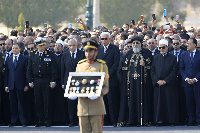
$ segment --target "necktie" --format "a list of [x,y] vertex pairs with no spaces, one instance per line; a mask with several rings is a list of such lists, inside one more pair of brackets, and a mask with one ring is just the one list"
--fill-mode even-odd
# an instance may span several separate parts
[[17,65],[17,56],[15,56],[14,63],[15,69]]
[[177,63],[178,61],[178,52],[175,52],[177,59]]
[[9,57],[9,53],[7,53],[7,59]]
[[176,56],[178,56],[178,52],[175,52]]
[[105,54],[108,48],[106,47],[104,47],[104,52]]
[[40,58],[42,55],[42,53],[39,53]]
[[75,58],[74,57],[75,53],[72,53],[72,63],[75,64]]
[[75,53],[72,53],[72,59],[76,59],[74,57]]
[[193,54],[193,52],[191,52],[191,56],[190,57],[192,63],[193,61],[193,57],[194,59]]

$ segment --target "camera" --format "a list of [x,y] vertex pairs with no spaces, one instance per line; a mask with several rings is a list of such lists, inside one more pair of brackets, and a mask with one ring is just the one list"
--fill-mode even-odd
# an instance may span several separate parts
[[47,23],[44,23],[44,28],[47,28]]
[[181,24],[177,24],[177,30],[182,30]]
[[78,23],[80,23],[80,18],[75,18],[75,21]]
[[156,20],[155,14],[152,14],[152,16],[153,20]]
[[27,20],[25,24],[26,28],[29,28],[29,21]]
[[168,16],[167,15],[167,11],[168,10],[164,9],[164,17]]

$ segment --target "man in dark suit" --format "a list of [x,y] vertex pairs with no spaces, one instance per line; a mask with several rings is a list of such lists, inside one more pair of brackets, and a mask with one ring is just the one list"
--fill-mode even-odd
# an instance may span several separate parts
[[2,108],[3,107],[2,104],[3,106],[2,101],[1,99],[2,99],[1,93],[2,95],[2,91],[3,79],[3,75],[4,61],[4,57],[2,52],[0,52],[0,125],[3,124],[3,119]]
[[187,125],[190,126],[195,124],[196,121],[197,123],[197,125],[200,126],[200,104],[199,106],[200,100],[200,96],[199,98],[200,92],[200,81],[199,83],[200,77],[200,51],[196,50],[197,40],[193,38],[191,38],[188,40],[187,49],[189,51],[182,53],[180,63],[180,69],[182,77],[183,80],[182,85],[184,88],[186,99],[186,106],[188,118],[188,122]]
[[28,73],[28,78],[29,86],[34,89],[35,101],[37,115],[38,119],[38,123],[34,126],[37,127],[41,126],[45,124],[46,127],[50,127],[51,125],[50,106],[51,105],[50,100],[50,95],[53,88],[55,88],[56,84],[57,76],[57,66],[56,62],[55,55],[54,53],[48,50],[45,50],[45,45],[46,43],[41,39],[36,42],[37,48],[38,50],[31,52],[28,62],[28,69],[27,67]]
[[106,61],[107,67],[108,65],[109,77],[109,92],[104,98],[107,114],[106,116],[105,114],[105,120],[104,118],[105,125],[108,124],[109,124],[109,114],[112,123],[114,127],[117,126],[117,122],[119,107],[119,91],[117,74],[117,70],[119,65],[120,57],[120,52],[118,47],[117,46],[110,43],[111,40],[110,33],[106,32],[102,32],[100,37],[102,45],[98,48],[98,53],[97,58]]
[[[177,97],[179,102],[178,101],[179,107],[179,122],[182,126],[185,123],[186,119],[186,107],[185,98],[184,89],[181,84],[182,80],[181,74],[179,68],[178,71],[176,80],[177,84],[176,83],[177,87],[178,95]],[[178,35],[177,37],[173,39],[172,48],[173,46],[173,51],[171,51],[168,53],[175,55],[177,59],[177,63],[179,67],[180,62],[181,54],[185,51],[180,48],[181,45],[180,38]]]
[[20,45],[21,44],[17,43],[12,47],[13,56],[8,57],[6,61],[5,67],[4,84],[6,93],[7,92],[9,92],[10,105],[11,117],[11,124],[8,126],[15,126],[17,123],[18,116],[19,116],[22,126],[26,126],[26,120],[24,116],[24,91],[27,91],[28,89],[28,84],[26,76],[27,68],[27,58],[26,58],[22,55],[20,55]]
[[[9,94],[4,91],[3,91],[1,95],[2,95],[3,112],[4,116],[3,114],[4,118],[3,117],[4,121],[3,125],[8,125],[10,122],[10,117],[11,119],[10,112],[10,105],[9,98]],[[9,57],[13,55],[12,50],[13,40],[9,39],[5,39],[4,37],[5,41],[5,50],[7,50],[3,52],[5,52],[4,55],[4,65],[6,61],[8,57]],[[2,47],[3,49],[3,46]]]
[[[67,82],[69,74],[69,72],[75,72],[76,70],[77,63],[81,60],[85,58],[85,52],[78,49],[77,48],[77,43],[76,39],[70,39],[68,42],[69,51],[65,53],[62,55],[61,66],[61,78],[62,88],[65,89]],[[76,126],[78,122],[77,115],[77,100],[73,100],[67,99],[68,107],[69,122],[70,122],[69,126],[72,127],[72,126]]]

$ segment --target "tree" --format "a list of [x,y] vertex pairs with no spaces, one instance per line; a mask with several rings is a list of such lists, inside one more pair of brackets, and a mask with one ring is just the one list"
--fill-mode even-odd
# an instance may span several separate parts
[[78,8],[82,8],[86,3],[86,0],[1,0],[0,3],[0,12],[1,16],[0,18],[0,22],[3,22],[6,26],[11,28],[15,28],[18,24],[17,20],[20,13],[23,13],[25,18],[30,21],[30,26],[36,26],[43,25],[43,23],[47,23],[51,25],[56,28],[59,26],[57,24],[61,23],[63,21],[72,22],[76,21],[73,19],[78,16],[79,12]]
[[18,18],[19,27],[17,29],[19,32],[23,32],[25,28],[24,27],[25,23],[25,19],[23,13],[20,13],[18,17]]

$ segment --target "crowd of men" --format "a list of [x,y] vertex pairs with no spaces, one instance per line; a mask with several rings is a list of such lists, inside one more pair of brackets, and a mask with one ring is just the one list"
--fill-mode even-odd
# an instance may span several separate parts
[[[105,104],[106,112],[104,119],[104,125],[111,125],[115,127],[132,126],[148,126],[155,125],[159,126],[168,125],[185,125],[192,126],[196,125],[200,126],[200,53],[200,30],[193,28],[186,30],[184,26],[177,28],[172,26],[166,16],[166,23],[160,27],[156,25],[156,20],[152,18],[152,26],[147,25],[141,16],[141,20],[136,24],[131,21],[131,24],[125,24],[121,27],[114,25],[112,31],[105,27],[99,26],[91,31],[89,27],[86,27],[81,18],[79,23],[83,25],[84,30],[69,28],[65,28],[61,31],[54,30],[51,26],[33,31],[32,27],[26,27],[24,33],[12,29],[10,37],[0,33],[0,124],[12,126],[19,125],[25,126],[30,125],[50,127],[52,125],[69,125],[70,127],[78,125],[77,108],[78,99],[73,100],[64,97],[65,90],[69,74],[69,72],[75,72],[77,64],[81,60],[86,58],[82,44],[87,41],[91,41],[100,44],[98,51],[97,58],[105,61],[108,67],[109,79],[109,92],[103,98]],[[175,22],[180,25],[179,18]]]

